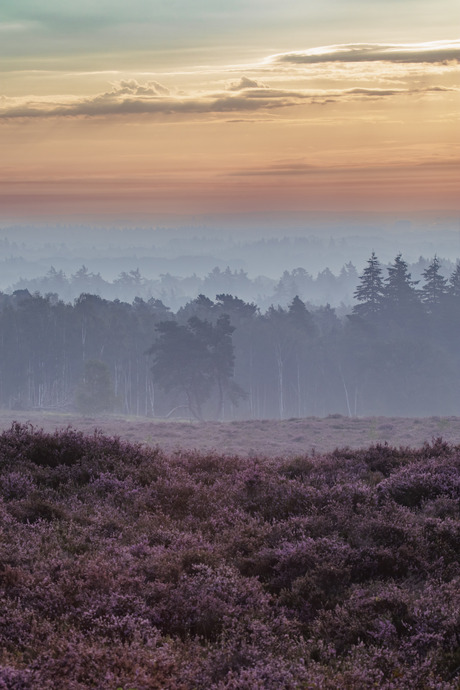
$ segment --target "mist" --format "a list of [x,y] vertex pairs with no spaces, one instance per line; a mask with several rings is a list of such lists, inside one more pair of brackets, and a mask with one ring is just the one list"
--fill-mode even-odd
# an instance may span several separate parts
[[24,225],[3,227],[0,231],[0,290],[9,294],[18,289],[27,289],[31,292],[54,293],[65,301],[73,301],[83,292],[130,302],[136,297],[160,299],[175,311],[202,293],[214,300],[216,294],[229,293],[247,301],[254,301],[263,310],[278,304],[285,307],[296,294],[313,307],[328,304],[344,312],[352,306],[357,277],[373,250],[385,266],[400,251],[409,264],[415,279],[419,279],[430,258],[436,255],[442,259],[446,272],[451,272],[460,253],[460,231],[456,217],[400,218],[385,215],[336,217],[323,215],[307,220],[289,213],[283,219],[258,216],[215,220],[216,225],[209,225],[210,218],[203,218],[201,223],[172,227],[116,227]]
[[[460,411],[458,334],[460,236],[454,219],[421,224],[405,219],[383,223],[375,218],[339,224],[324,220],[315,227],[262,233],[258,227],[230,232],[202,227],[175,228],[7,227],[0,234],[2,258],[0,406],[12,410],[50,410],[95,415],[107,412],[164,419],[216,420],[282,419],[343,415],[348,417],[457,415]],[[376,294],[370,297],[365,283],[373,255],[379,280]]]

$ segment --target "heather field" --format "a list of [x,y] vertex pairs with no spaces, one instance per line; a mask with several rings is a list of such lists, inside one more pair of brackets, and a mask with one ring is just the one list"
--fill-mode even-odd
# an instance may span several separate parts
[[113,415],[103,415],[96,417],[84,417],[80,415],[48,412],[1,410],[0,415],[0,430],[7,430],[14,421],[29,423],[48,432],[69,427],[91,434],[97,429],[108,435],[115,435],[125,441],[140,443],[170,452],[186,448],[205,452],[214,451],[227,454],[251,455],[263,455],[268,457],[287,456],[309,453],[326,453],[338,448],[348,447],[356,449],[378,443],[399,446],[419,447],[442,435],[443,440],[453,444],[460,443],[460,417],[441,417],[409,418],[393,417],[351,418],[335,414],[325,418],[312,417],[303,419],[275,420],[259,420],[226,422],[168,421],[143,417],[129,417]]
[[[243,456],[228,453],[160,450],[156,434],[136,445],[101,433],[87,434],[71,429],[48,433],[17,422],[0,435],[0,688],[4,690],[84,690],[164,690],[395,689],[458,689],[460,685],[460,447],[436,439],[416,449],[375,444],[359,450],[308,451],[313,445],[305,421],[291,422],[305,429],[304,452],[276,456],[276,450]],[[260,425],[270,440],[280,428],[287,437],[288,423]],[[354,422],[336,418],[323,424],[351,427]],[[226,430],[238,429],[242,444],[244,425],[226,425]],[[130,424],[118,428],[126,436]],[[196,435],[188,445],[199,445]]]

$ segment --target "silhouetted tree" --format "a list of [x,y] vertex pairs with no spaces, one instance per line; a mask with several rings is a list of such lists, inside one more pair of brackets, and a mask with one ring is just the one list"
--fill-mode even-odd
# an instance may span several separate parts
[[313,335],[315,328],[313,317],[302,300],[296,295],[288,307],[288,314],[291,321],[294,326],[304,331],[310,335]]
[[410,311],[414,309],[416,305],[420,303],[419,297],[415,288],[419,281],[413,281],[409,272],[407,262],[402,259],[402,255],[398,254],[395,259],[393,264],[388,267],[388,275],[384,282],[383,301],[387,314],[393,317],[407,316]]
[[307,405],[312,389],[312,379],[313,341],[316,333],[316,329],[313,317],[302,300],[296,295],[288,307],[287,316],[287,326],[292,344],[288,365],[287,378],[288,378],[290,395],[287,400],[290,407],[290,413],[300,417],[306,414]]
[[203,406],[216,387],[218,395],[217,407],[219,417],[222,410],[224,395],[228,395],[235,401],[242,392],[233,382],[234,358],[231,335],[234,329],[230,324],[228,315],[218,317],[216,325],[195,316],[189,318],[186,325],[180,325],[174,321],[162,322],[155,327],[160,336],[148,352],[154,357],[152,369],[155,382],[166,392],[178,392],[184,394],[187,406],[193,416],[199,419],[203,419]]
[[440,264],[439,259],[435,256],[428,268],[423,271],[423,276],[425,280],[425,283],[421,290],[421,298],[430,313],[436,310],[442,303],[444,298],[447,293],[447,285],[448,281],[439,273],[440,269]]
[[449,279],[447,291],[449,296],[455,299],[460,299],[460,262],[458,262],[455,269],[451,275]]
[[202,320],[211,321],[213,320],[214,310],[214,302],[204,294],[199,294],[196,298],[190,301],[183,307],[178,310],[177,315],[179,322],[185,322],[195,316]]
[[382,269],[375,253],[373,251],[366,267],[360,277],[360,282],[353,295],[360,303],[353,307],[353,313],[365,318],[375,318],[381,310],[384,291],[384,285],[382,277]]
[[253,303],[248,303],[241,299],[230,294],[216,294],[216,306],[218,310],[229,315],[232,321],[247,318],[251,318],[258,311],[258,307]]
[[233,381],[235,359],[232,338],[235,327],[231,325],[229,314],[221,314],[214,326],[210,324],[203,329],[202,323],[208,324],[195,318],[196,326],[193,318],[191,326],[195,325],[198,334],[202,329],[204,338],[203,345],[208,350],[209,364],[209,369],[217,388],[217,417],[221,418],[223,411],[225,397],[228,397],[233,404],[237,404],[239,399],[245,396],[244,390]]

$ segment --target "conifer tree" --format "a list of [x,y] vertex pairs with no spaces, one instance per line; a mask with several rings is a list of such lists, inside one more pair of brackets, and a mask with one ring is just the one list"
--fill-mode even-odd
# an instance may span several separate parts
[[439,307],[443,300],[443,298],[447,293],[447,279],[442,276],[439,272],[440,268],[440,262],[436,255],[428,267],[428,268],[423,271],[423,276],[425,280],[425,284],[421,290],[421,297],[422,301],[427,307],[430,312]]
[[354,306],[353,313],[366,318],[370,318],[374,317],[380,312],[384,287],[382,276],[382,269],[375,253],[373,251],[367,265],[360,277],[360,282],[353,295],[360,303]]
[[407,262],[402,259],[401,252],[396,257],[393,264],[388,267],[388,275],[385,281],[383,296],[385,305],[388,310],[393,310],[398,311],[413,307],[419,303],[418,294],[415,288],[419,281],[413,281],[409,272]]
[[312,335],[314,331],[314,322],[311,314],[306,307],[305,303],[296,295],[288,307],[288,315],[291,321],[294,325]]
[[454,271],[451,275],[448,282],[447,290],[449,297],[456,299],[460,299],[460,262],[458,262]]

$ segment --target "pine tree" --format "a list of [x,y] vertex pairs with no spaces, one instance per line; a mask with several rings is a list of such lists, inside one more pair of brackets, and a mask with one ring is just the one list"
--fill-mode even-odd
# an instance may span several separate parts
[[314,323],[312,315],[307,309],[305,303],[296,295],[288,307],[288,315],[292,323],[299,328],[312,335],[314,331]]
[[354,306],[353,313],[366,318],[371,318],[376,316],[380,312],[384,287],[382,276],[382,269],[374,251],[372,253],[367,266],[360,277],[360,282],[353,295],[360,303]]
[[460,262],[456,264],[456,268],[449,278],[448,286],[447,290],[449,297],[456,299],[454,300],[460,299]]
[[425,280],[425,284],[421,290],[421,297],[422,301],[427,307],[430,312],[439,307],[447,293],[447,279],[442,276],[439,272],[440,268],[440,264],[439,259],[435,256],[428,268],[423,271],[423,276]]
[[230,323],[229,315],[223,314],[217,320],[215,326],[212,322],[192,316],[185,325],[180,325],[175,321],[165,321],[155,325],[158,337],[147,353],[153,356],[152,370],[155,381],[161,389],[168,393],[177,393],[182,396],[192,415],[199,419],[203,419],[203,406],[215,391],[217,391],[217,412],[220,417],[225,395],[235,404],[245,393],[233,382],[234,364],[234,350],[232,340],[232,334],[235,329]]
[[418,298],[418,294],[415,288],[419,281],[412,281],[411,275],[408,271],[408,264],[402,258],[401,252],[396,257],[394,263],[388,267],[388,275],[385,281],[383,295],[384,303],[387,309],[394,311],[399,311],[411,308],[420,303]]

